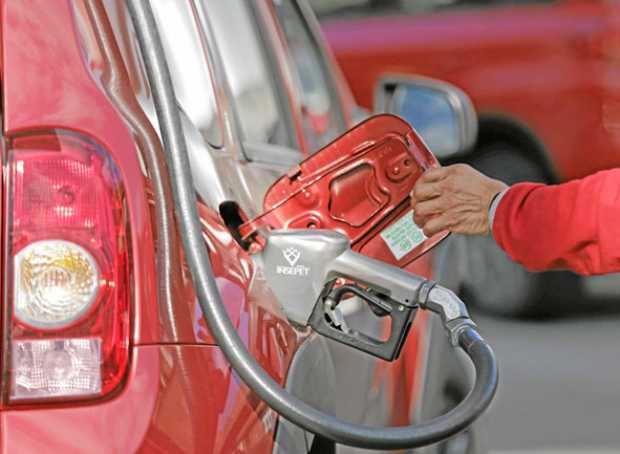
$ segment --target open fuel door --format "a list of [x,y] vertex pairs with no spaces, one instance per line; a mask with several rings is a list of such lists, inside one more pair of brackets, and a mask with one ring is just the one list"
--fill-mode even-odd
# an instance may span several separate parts
[[[414,223],[410,200],[410,194],[419,176],[427,169],[440,165],[411,126],[397,116],[385,114],[371,117],[302,162],[276,181],[265,194],[263,214],[240,226],[241,237],[251,244],[253,250],[261,250],[264,242],[260,229],[327,229],[343,233],[350,239],[353,250],[382,261],[403,267],[432,248],[447,236],[449,232],[441,232],[428,239]],[[290,257],[290,262],[294,262],[295,257]]]

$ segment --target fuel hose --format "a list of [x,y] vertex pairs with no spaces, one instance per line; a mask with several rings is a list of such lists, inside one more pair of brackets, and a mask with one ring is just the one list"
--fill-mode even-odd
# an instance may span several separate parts
[[498,384],[497,364],[492,350],[472,325],[458,331],[458,344],[467,354],[474,365],[476,378],[473,388],[465,399],[451,411],[429,421],[409,426],[391,427],[371,427],[350,423],[319,411],[286,391],[263,370],[246,348],[229,318],[214,277],[206,244],[203,240],[188,154],[169,70],[152,10],[148,0],[126,0],[144,62],[149,83],[152,91],[171,181],[175,212],[181,235],[186,258],[193,280],[198,300],[209,330],[232,367],[247,386],[281,416],[312,433],[319,434],[338,443],[363,448],[389,450],[416,448],[439,442],[464,430],[480,416],[492,401]]

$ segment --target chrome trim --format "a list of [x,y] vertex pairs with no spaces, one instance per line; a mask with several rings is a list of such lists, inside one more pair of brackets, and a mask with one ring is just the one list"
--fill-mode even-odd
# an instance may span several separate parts
[[[478,133],[478,116],[472,102],[467,94],[459,88],[446,82],[422,76],[391,74],[386,74],[380,79],[375,88],[374,93],[374,104],[375,110],[381,110],[392,113],[399,94],[398,89],[398,85],[415,85],[430,88],[445,94],[448,101],[453,109],[457,114],[459,137],[459,148],[458,152],[445,156],[437,156],[443,159],[467,152],[475,145]],[[394,95],[388,99],[386,87],[395,86]]]

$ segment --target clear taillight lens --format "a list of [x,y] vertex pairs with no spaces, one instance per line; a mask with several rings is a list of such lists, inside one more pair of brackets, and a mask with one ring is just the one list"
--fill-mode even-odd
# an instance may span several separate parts
[[84,339],[32,340],[26,341],[22,340],[14,341],[12,345],[12,372],[11,395],[13,399],[28,399],[52,397],[98,395],[101,391],[101,338],[96,338]]
[[36,328],[62,328],[68,326],[80,318],[93,306],[100,287],[98,266],[92,255],[79,245],[67,241],[55,240],[45,240],[30,244],[19,251],[14,260],[14,285],[13,312],[17,319]]
[[95,397],[105,395],[116,388],[126,372],[129,352],[129,281],[127,219],[124,193],[119,171],[106,151],[101,146],[78,134],[64,131],[52,131],[45,133],[15,137],[8,142],[8,182],[6,195],[7,245],[7,312],[5,318],[5,336],[8,340],[4,363],[11,377],[9,393],[9,400]]

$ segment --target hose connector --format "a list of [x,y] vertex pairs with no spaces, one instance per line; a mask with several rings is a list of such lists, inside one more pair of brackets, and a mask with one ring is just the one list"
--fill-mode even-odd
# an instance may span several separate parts
[[466,306],[454,292],[435,283],[434,281],[428,280],[421,285],[418,294],[418,302],[422,308],[438,314],[441,318],[450,338],[450,342],[454,347],[459,346],[460,333],[467,327],[476,327],[475,323],[471,320]]

